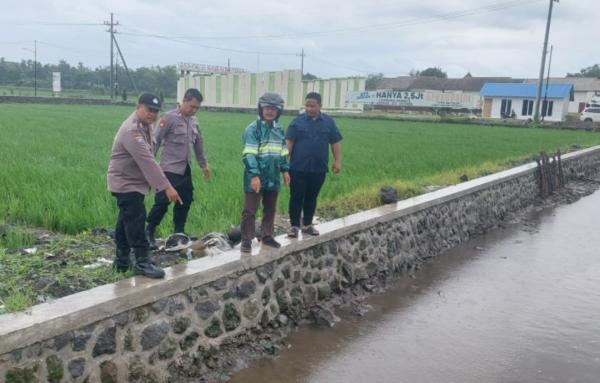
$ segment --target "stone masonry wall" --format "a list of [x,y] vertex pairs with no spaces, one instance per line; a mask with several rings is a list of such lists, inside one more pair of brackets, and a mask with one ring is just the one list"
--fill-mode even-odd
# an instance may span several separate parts
[[[295,252],[252,270],[243,270],[205,285],[198,286],[147,305],[133,309],[50,339],[41,339],[37,343],[0,356],[0,381],[8,383],[23,382],[174,382],[191,377],[199,377],[211,368],[211,356],[218,352],[218,348],[232,338],[267,326],[283,314],[293,319],[303,310],[356,284],[366,285],[374,278],[405,273],[420,260],[434,256],[497,224],[507,213],[532,205],[538,190],[535,173],[531,172],[474,192],[407,214],[398,214],[388,221],[376,223],[359,231],[344,234],[303,251]],[[566,168],[578,173],[595,174],[600,164],[600,153],[596,151],[584,157],[565,161]]]

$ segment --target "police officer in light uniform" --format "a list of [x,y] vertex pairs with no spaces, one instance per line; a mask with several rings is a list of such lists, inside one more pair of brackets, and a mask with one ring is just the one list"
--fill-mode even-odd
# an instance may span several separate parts
[[148,257],[148,249],[149,245],[145,235],[144,228],[146,213],[143,197],[151,191],[164,191],[169,201],[181,203],[181,199],[164,174],[154,157],[154,152],[151,134],[151,126],[156,120],[161,103],[157,97],[146,92],[140,96],[134,112],[123,122],[114,139],[107,177],[108,189],[116,199],[119,210],[115,231],[116,257],[113,266],[118,272],[125,272],[131,267],[130,252],[132,248],[136,259],[134,271],[136,275],[141,275],[153,278],[164,278],[164,271],[151,263]]
[[[161,119],[155,131],[154,137],[155,141],[155,153],[162,147],[160,165],[170,183],[177,191],[184,204],[176,204],[173,209],[174,233],[184,233],[186,220],[193,198],[193,185],[190,165],[194,154],[198,164],[202,170],[205,180],[210,179],[210,169],[204,153],[203,140],[195,114],[199,109],[204,96],[196,89],[189,89],[185,92],[181,106],[165,114]],[[151,248],[155,248],[155,230],[168,210],[169,200],[164,192],[158,192],[155,197],[155,201],[147,219],[147,228],[146,232]]]

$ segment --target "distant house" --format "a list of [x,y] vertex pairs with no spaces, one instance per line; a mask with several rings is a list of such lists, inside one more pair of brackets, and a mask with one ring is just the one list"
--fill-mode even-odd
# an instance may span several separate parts
[[[537,83],[485,83],[480,92],[483,99],[482,116],[489,118],[499,118],[512,117],[524,120],[533,119],[537,87]],[[559,84],[551,83],[542,87],[542,103],[540,111],[540,115],[547,121],[564,121],[569,109],[569,103],[574,97],[572,84]]]
[[[538,79],[521,79],[506,77],[475,77],[468,75],[462,78],[447,79],[432,77],[419,77],[403,76],[392,78],[383,78],[371,89],[389,89],[401,91],[435,91],[447,93],[458,93],[480,98],[480,91],[485,83],[520,83],[537,84]],[[569,84],[573,86],[573,97],[569,104],[568,113],[580,113],[591,100],[592,98],[600,96],[600,79],[596,78],[576,77],[552,77],[549,82],[552,84]]]
[[392,78],[382,78],[376,85],[376,89],[391,89],[401,91],[438,91],[452,93],[470,93],[478,97],[481,89],[485,83],[493,83],[516,82],[523,81],[507,77],[474,77],[469,75],[462,78],[442,78],[427,76],[403,76]]
[[[574,97],[569,106],[569,113],[581,113],[588,103],[596,96],[600,96],[600,79],[587,77],[567,77],[565,78],[550,78],[550,83],[559,84],[572,84],[574,88]],[[525,80],[529,83],[537,83],[537,80]]]
[[472,105],[471,110],[481,110],[481,104],[480,91],[484,84],[490,82],[499,83],[521,81],[507,77],[475,77],[468,75],[462,78],[442,78],[427,76],[403,76],[392,78],[382,78],[373,88],[368,90],[390,90],[408,92],[423,92],[441,100],[460,98],[465,104]]

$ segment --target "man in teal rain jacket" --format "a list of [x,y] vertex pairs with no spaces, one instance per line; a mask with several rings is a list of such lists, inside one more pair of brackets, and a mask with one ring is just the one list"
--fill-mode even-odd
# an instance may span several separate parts
[[283,176],[284,186],[289,186],[289,168],[287,160],[288,152],[285,140],[285,133],[277,121],[283,109],[284,100],[277,93],[267,92],[258,99],[258,119],[250,124],[244,131],[243,140],[244,146],[242,155],[244,166],[244,207],[242,212],[241,225],[242,240],[241,251],[245,253],[250,253],[252,240],[255,235],[255,214],[261,199],[263,204],[263,215],[261,228],[262,244],[277,248],[282,246],[273,238],[274,222],[278,192],[280,188],[281,172]]

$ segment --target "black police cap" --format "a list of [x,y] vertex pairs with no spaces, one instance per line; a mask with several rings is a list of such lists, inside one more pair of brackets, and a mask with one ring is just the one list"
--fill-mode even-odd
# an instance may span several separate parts
[[147,106],[149,108],[155,110],[160,110],[162,106],[160,99],[156,96],[150,93],[145,93],[140,96],[138,100],[138,104]]

